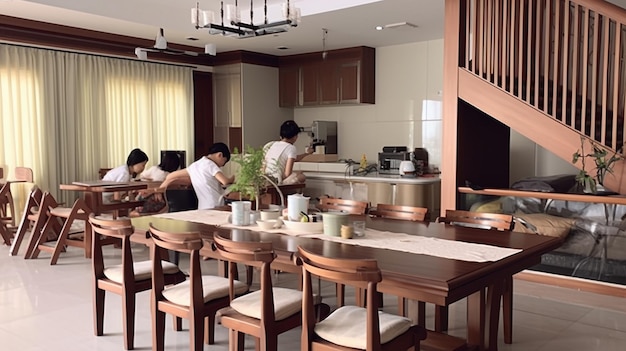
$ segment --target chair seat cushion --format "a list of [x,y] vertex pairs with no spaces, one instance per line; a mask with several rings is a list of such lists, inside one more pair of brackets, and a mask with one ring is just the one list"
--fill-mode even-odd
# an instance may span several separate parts
[[[139,281],[144,280],[151,279],[152,271],[152,261],[141,261],[139,262],[134,262],[133,267],[135,281]],[[109,279],[113,281],[121,284],[123,281],[123,268],[121,264],[120,265],[116,265],[105,268],[103,274]],[[170,262],[163,261],[162,264],[163,270],[165,274],[173,274],[179,272],[178,266]]]
[[[337,309],[324,320],[315,325],[315,333],[320,337],[328,341],[338,345],[359,349],[365,349],[367,341],[366,329],[367,317],[367,309],[355,306],[345,306]],[[379,311],[379,325],[381,340],[381,344],[387,343],[408,330],[412,325],[411,321],[407,318]]]
[[[220,298],[225,297],[229,295],[229,282],[228,278],[218,277],[220,276],[204,275],[202,278],[202,283],[205,303]],[[166,287],[163,291],[163,297],[169,301],[184,306],[190,306],[190,280],[186,280],[186,281],[170,287]],[[248,289],[247,285],[239,281],[234,281],[234,290],[236,295],[245,293]]]
[[[281,288],[275,287],[273,290],[275,316],[275,320],[282,320],[292,315],[301,311],[302,307],[302,292],[294,289]],[[261,306],[262,302],[260,290],[237,298],[232,301],[230,305],[233,309],[242,314],[257,319],[261,319]]]
[[[57,207],[50,210],[50,214],[54,216],[59,217],[67,218],[69,217],[72,210],[72,208],[62,207]],[[78,214],[80,214],[84,215],[85,213],[86,212],[82,209],[78,209]]]

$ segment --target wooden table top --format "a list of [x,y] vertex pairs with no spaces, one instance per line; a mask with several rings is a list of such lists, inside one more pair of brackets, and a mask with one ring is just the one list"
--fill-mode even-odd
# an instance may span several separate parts
[[279,256],[277,260],[287,266],[298,244],[313,252],[321,253],[328,257],[359,258],[373,258],[377,260],[383,274],[383,280],[378,287],[381,292],[405,292],[404,296],[441,305],[447,305],[483,288],[488,282],[510,276],[540,262],[541,255],[559,247],[562,243],[561,239],[537,235],[512,232],[496,232],[464,227],[446,225],[439,223],[398,221],[380,218],[367,218],[367,228],[452,240],[521,249],[521,252],[495,262],[470,262],[390,250],[345,244],[311,238],[297,237],[281,234],[257,232],[248,230],[219,228],[214,226],[183,221],[146,216],[132,219],[136,232],[140,235],[145,235],[150,223],[159,229],[177,232],[200,231],[209,242],[216,231],[226,238],[236,236],[238,240],[271,241]]

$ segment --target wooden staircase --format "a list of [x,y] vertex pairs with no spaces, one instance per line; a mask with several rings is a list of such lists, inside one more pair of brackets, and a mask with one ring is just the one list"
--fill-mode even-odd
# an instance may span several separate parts
[[[581,147],[581,138],[598,142],[610,151],[621,151],[624,145],[626,104],[626,10],[605,1],[575,0],[460,0],[460,29],[458,71],[458,97],[462,99],[567,161],[571,161],[572,154]],[[626,161],[621,160],[614,166],[614,176],[605,179],[605,187],[626,195]]]

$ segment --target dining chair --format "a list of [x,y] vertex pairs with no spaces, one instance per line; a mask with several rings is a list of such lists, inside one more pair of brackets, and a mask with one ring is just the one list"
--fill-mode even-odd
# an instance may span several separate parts
[[369,211],[369,215],[376,217],[381,217],[385,218],[405,220],[416,221],[425,221],[428,209],[423,207],[405,206],[400,205],[382,204],[378,203],[376,208]]
[[366,213],[368,208],[368,203],[365,201],[361,201],[344,199],[328,197],[320,197],[317,208],[324,212],[331,211],[340,211],[345,212],[351,214],[362,215]]
[[[514,216],[507,214],[503,214],[476,212],[457,210],[446,210],[445,217],[438,217],[436,221],[442,223],[447,223],[453,225],[460,225],[495,231],[511,231],[514,227]],[[503,285],[502,300],[503,326],[504,340],[508,345],[512,343],[513,286],[513,279],[511,275],[504,279]],[[448,306],[436,306],[435,313],[435,331],[442,331],[447,330],[448,320]]]
[[42,199],[39,206],[38,215],[35,221],[32,225],[31,236],[23,258],[28,259],[32,258],[33,252],[35,252],[39,243],[50,241],[56,241],[60,232],[62,225],[59,221],[53,221],[46,233],[42,233],[42,230],[45,226],[48,220],[50,211],[60,205],[53,196],[53,195],[46,191],[44,191],[42,195]]
[[[355,215],[366,215],[368,208],[368,203],[364,201],[350,200],[346,199],[334,198],[325,196],[320,198],[318,205],[316,207],[323,212],[334,211],[340,211]],[[343,284],[337,283],[336,288],[337,305],[343,305],[345,297],[345,287]]]
[[43,192],[36,184],[31,190],[24,208],[21,221],[20,222],[15,233],[9,253],[12,257],[17,255],[22,242],[28,231],[30,230],[32,236],[39,230],[40,230],[43,223],[38,227],[34,226],[38,223],[39,218],[42,214],[40,210],[43,198]]
[[33,183],[33,174],[32,169],[24,167],[15,167],[13,180],[8,180],[0,186],[0,235],[6,245],[11,245],[11,241],[13,234],[17,229],[16,225],[17,221],[17,213],[15,210],[15,205],[13,195],[11,191],[11,184],[14,183],[23,183],[21,182]]
[[[379,311],[377,285],[382,279],[382,275],[375,259],[352,259],[330,258],[315,254],[299,246],[296,263],[302,266],[303,274],[303,299],[301,349],[306,351],[321,350],[330,351],[365,350],[369,351],[414,350],[420,350],[420,340],[426,339],[426,331],[423,326],[415,325],[408,318]],[[347,306],[341,305],[322,321],[316,322],[311,275],[321,276],[324,280],[347,283],[367,292],[365,307],[361,304]]]
[[269,351],[276,351],[278,347],[278,335],[289,330],[299,327],[302,322],[302,292],[298,290],[272,286],[272,274],[270,266],[276,255],[270,242],[255,242],[233,241],[225,238],[216,233],[213,238],[213,247],[229,264],[229,278],[232,285],[237,269],[237,263],[258,267],[260,271],[260,289],[231,301],[230,306],[221,311],[221,324],[229,330],[229,350],[243,351],[245,334],[254,336],[256,344],[256,350]]
[[[203,350],[203,337],[207,344],[214,344],[215,315],[217,311],[229,305],[232,299],[247,292],[249,287],[244,283],[232,279],[202,274],[200,263],[200,251],[204,244],[200,232],[169,232],[157,229],[150,224],[150,235],[154,243],[151,247],[152,273],[152,333],[153,351],[164,351],[165,317],[166,313],[189,320],[190,350]],[[183,282],[172,286],[165,286],[163,262],[168,250],[189,254],[189,278]],[[181,329],[176,325],[177,330]]]
[[[378,203],[376,208],[369,211],[369,215],[373,217],[378,217],[391,219],[415,221],[425,221],[428,208],[410,206],[406,206],[386,204],[382,204]],[[406,304],[406,300],[404,297],[398,296],[398,314],[403,315],[407,315]],[[421,325],[423,325],[425,321],[425,303],[420,301],[418,303],[418,312],[419,316],[418,319]]]
[[[42,229],[36,246],[30,258],[37,258],[41,251],[45,251],[51,253],[50,265],[55,265],[61,253],[68,246],[80,248],[84,250],[85,258],[91,258],[92,241],[89,220],[89,216],[92,212],[83,199],[78,198],[71,207],[59,206],[49,209],[47,221]],[[61,229],[54,245],[50,245],[51,242],[46,241],[48,231],[61,223]],[[84,226],[82,226],[75,221],[83,221]]]
[[[122,304],[124,346],[126,350],[134,350],[134,342],[136,293],[152,289],[152,264],[151,260],[135,261],[133,257],[130,238],[134,231],[130,218],[119,218],[115,219],[98,217],[90,213],[89,220],[93,232],[92,239],[93,302],[94,320],[94,332],[96,336],[104,336],[105,295],[107,291],[121,296]],[[165,261],[162,262],[163,280],[165,285],[181,283],[186,279],[184,274],[175,264]],[[108,259],[105,265],[103,250],[103,246],[117,241],[121,243],[121,251],[119,256],[115,255],[117,259],[115,264]]]

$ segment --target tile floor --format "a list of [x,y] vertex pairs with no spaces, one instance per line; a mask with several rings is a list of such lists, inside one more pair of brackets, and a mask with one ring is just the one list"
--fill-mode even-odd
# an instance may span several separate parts
[[[60,350],[71,351],[100,350],[104,351],[123,350],[120,301],[119,296],[107,294],[105,328],[105,336],[99,337],[93,336],[91,291],[90,262],[82,257],[82,251],[72,248],[62,254],[58,264],[54,266],[49,266],[49,256],[42,254],[35,260],[24,260],[22,256],[9,257],[8,247],[2,246],[0,252],[0,350],[40,351],[45,350]],[[505,345],[500,337],[499,349],[516,351],[537,350],[543,351],[556,350],[623,350],[626,343],[626,300],[516,280],[515,284],[514,341],[513,345]],[[138,295],[135,344],[137,350],[151,350],[151,337],[149,305],[149,291]],[[166,350],[188,350],[188,331],[174,332],[168,317],[165,338]],[[464,336],[465,303],[461,302],[450,306],[450,333],[459,336]],[[300,335],[298,329],[280,336],[280,350],[298,350]],[[205,350],[226,351],[228,344],[226,330],[218,325],[215,345],[205,346]],[[293,275],[280,273],[277,277],[278,285],[294,287],[297,281]],[[334,286],[324,284],[323,295],[326,302],[333,305]],[[391,312],[395,311],[395,297],[385,296],[385,308]],[[148,250],[137,245],[134,250],[139,256],[148,257]],[[107,249],[107,259],[115,259],[120,250]],[[215,271],[215,261],[205,261],[203,268]],[[428,323],[432,323],[433,314],[430,308],[427,313]],[[254,349],[251,340],[246,344],[248,349]]]

